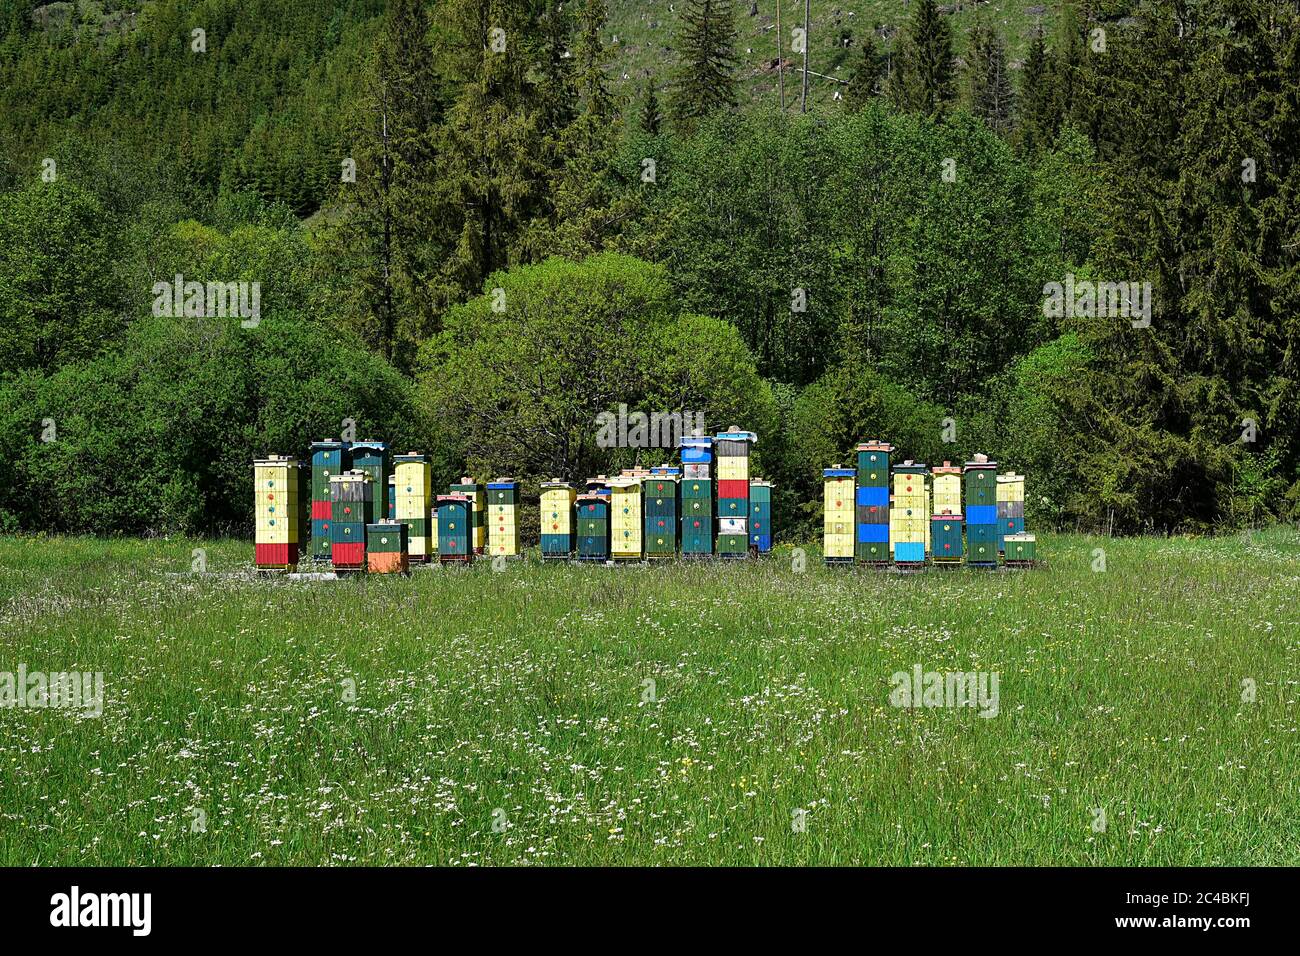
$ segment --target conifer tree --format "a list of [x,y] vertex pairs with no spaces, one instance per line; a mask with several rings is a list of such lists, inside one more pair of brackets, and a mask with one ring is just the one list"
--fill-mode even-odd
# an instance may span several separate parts
[[945,16],[941,14],[934,0],[919,0],[914,14],[899,38],[894,59],[894,70],[891,77],[890,98],[900,109],[935,118],[942,116],[949,106],[955,95],[951,28]]
[[642,102],[641,119],[640,124],[642,131],[651,136],[656,136],[660,133],[662,118],[661,109],[655,88],[654,75],[647,77],[644,97]]
[[1054,69],[1051,54],[1046,45],[1043,33],[1040,28],[1035,33],[1021,74],[1018,119],[1018,139],[1023,149],[1031,154],[1048,145],[1054,136],[1058,125],[1057,98]]
[[735,89],[737,61],[734,44],[736,33],[733,0],[685,0],[678,42],[679,66],[674,79],[671,111],[675,123],[680,130],[689,133],[702,119],[719,111],[734,108],[737,102]]
[[970,39],[970,53],[966,66],[968,102],[972,113],[982,118],[997,134],[1005,136],[1010,132],[1014,114],[1014,96],[1007,63],[1005,49],[1001,36],[989,27],[981,24],[973,28]]
[[538,24],[527,0],[449,0],[441,9],[441,58],[445,69],[459,86],[438,134],[438,173],[436,182],[441,212],[455,239],[441,275],[452,298],[479,291],[488,274],[527,258],[521,243],[529,224],[546,210],[546,184],[552,175],[545,138],[546,97],[537,88],[534,77],[545,72],[537,64]]
[[845,92],[845,107],[854,111],[862,109],[869,100],[880,94],[885,63],[873,32],[869,32],[864,37],[860,47],[860,51],[854,62],[852,71]]

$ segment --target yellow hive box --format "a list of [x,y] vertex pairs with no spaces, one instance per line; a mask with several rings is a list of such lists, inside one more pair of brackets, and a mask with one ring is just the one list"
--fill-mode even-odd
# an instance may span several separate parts
[[936,474],[933,480],[933,514],[963,514],[962,486],[960,474],[943,473]]
[[640,557],[642,553],[642,491],[640,477],[622,476],[608,481],[611,494],[611,557]]
[[824,556],[832,558],[854,558],[854,534],[826,534],[824,538]]
[[1025,477],[1011,472],[997,475],[996,502],[1023,502],[1025,491]]
[[718,480],[749,480],[749,458],[745,456],[724,456],[716,459],[717,475]]
[[855,498],[855,481],[853,477],[827,478],[824,484],[824,514],[829,515],[842,513],[850,516],[850,521],[854,512]]
[[295,544],[299,542],[299,462],[284,456],[271,456],[254,462],[255,528],[255,544]]
[[542,534],[567,534],[571,533],[573,507],[576,501],[576,490],[572,488],[550,488],[543,491],[539,511]]

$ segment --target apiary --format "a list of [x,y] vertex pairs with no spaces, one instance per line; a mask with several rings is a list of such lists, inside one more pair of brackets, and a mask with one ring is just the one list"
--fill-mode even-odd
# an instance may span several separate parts
[[643,553],[642,479],[634,475],[622,475],[608,480],[610,495],[610,557],[615,560],[641,560]]
[[984,454],[977,454],[965,464],[964,473],[966,541],[965,551],[967,564],[977,566],[996,566],[998,557],[998,528],[996,502],[996,462],[990,461]]
[[492,556],[515,557],[521,555],[520,532],[518,522],[518,482],[510,478],[499,478],[493,482],[489,482],[486,489],[489,550]]
[[869,440],[856,446],[855,543],[857,560],[877,565],[886,564],[890,559],[889,537],[890,529],[890,462],[893,446],[883,441]]
[[574,551],[574,507],[576,499],[576,491],[571,485],[558,479],[542,483],[539,511],[541,556],[545,560],[568,560]]
[[437,496],[438,559],[441,563],[454,562],[472,562],[474,558],[473,539],[473,500],[466,494],[453,493]]
[[282,456],[272,456],[254,462],[255,522],[255,567],[260,570],[292,570],[298,565],[301,553],[300,466],[296,460]]
[[712,555],[714,546],[713,483],[710,479],[683,477],[680,485],[681,507],[681,553],[687,556]]
[[930,507],[927,480],[929,472],[925,465],[908,460],[893,468],[893,493],[890,513],[890,539],[894,561],[899,564],[924,564],[930,531],[929,517]]
[[579,495],[576,497],[578,561],[607,561],[610,557],[610,515],[612,495],[609,491]]
[[824,507],[823,512],[824,522],[823,545],[824,557],[827,564],[853,564],[855,556],[854,528],[855,522],[855,470],[838,466],[823,470]]
[[451,484],[449,491],[454,494],[462,494],[470,498],[472,515],[471,542],[474,553],[483,555],[486,545],[486,531],[485,492],[482,484],[474,482],[472,478],[464,475],[459,483]]
[[772,551],[772,482],[761,479],[751,479],[750,484],[750,492],[749,531],[751,548],[761,555]]
[[370,472],[358,468],[330,477],[331,505],[331,556],[335,570],[360,571],[365,569],[365,527],[373,520],[373,484]]
[[1010,535],[1022,534],[1025,528],[1024,519],[1025,477],[1009,471],[996,477],[996,507],[998,526],[998,547],[1000,552],[1005,552],[1005,538]]
[[676,468],[655,469],[642,481],[644,524],[644,545],[646,558],[671,558],[676,554],[679,522],[678,496],[679,474]]
[[409,573],[408,541],[409,537],[409,526],[394,519],[393,521],[373,522],[366,525],[366,549],[367,569],[369,573]]
[[310,555],[314,561],[331,561],[331,538],[330,533],[331,505],[330,478],[350,469],[349,442],[327,440],[314,442],[311,446],[311,470],[310,515],[311,524]]
[[394,457],[394,505],[392,519],[407,526],[408,560],[419,564],[429,561],[431,556],[431,537],[436,540],[436,532],[431,532],[432,481],[430,465],[426,456],[415,452]]
[[1030,567],[1036,563],[1036,539],[1033,534],[1023,533],[1005,535],[1005,562],[1008,567]]

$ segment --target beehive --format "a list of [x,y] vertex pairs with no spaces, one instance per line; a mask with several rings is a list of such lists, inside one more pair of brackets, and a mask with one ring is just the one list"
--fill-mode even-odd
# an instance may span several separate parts
[[545,559],[569,559],[574,549],[574,507],[576,499],[576,491],[572,486],[557,479],[543,483],[539,508],[541,556]]
[[650,475],[643,479],[644,546],[646,558],[670,558],[676,554],[679,519],[678,496],[679,474],[676,468],[653,468]]
[[1009,471],[996,477],[996,510],[998,526],[998,547],[1000,552],[1005,552],[1005,538],[1009,535],[1018,535],[1023,533],[1025,528],[1024,515],[1025,477]]
[[258,569],[291,570],[297,566],[301,555],[300,466],[296,460],[282,456],[272,456],[254,462],[255,520],[255,565]]
[[431,536],[436,542],[436,531],[431,531],[432,482],[430,464],[425,456],[414,451],[394,458],[394,485],[395,493],[393,519],[407,526],[407,543],[409,560],[416,563],[427,562],[435,548],[431,548]]
[[893,468],[893,493],[890,513],[890,539],[894,561],[900,564],[924,564],[930,532],[929,521],[930,510],[927,466],[908,460]]
[[963,514],[961,467],[946,461],[940,466],[935,466],[931,469],[932,475],[932,515],[937,516],[948,514]]
[[1033,565],[1036,561],[1036,539],[1033,534],[1023,533],[1005,535],[1005,550],[1006,564],[1011,567]]
[[713,460],[713,438],[708,436],[692,435],[681,438],[682,478],[687,479],[712,479],[711,468]]
[[371,475],[372,486],[374,520],[383,520],[387,513],[389,479],[392,472],[390,450],[387,443],[376,441],[353,442],[350,449],[352,469],[365,471]]
[[452,484],[450,488],[451,493],[465,495],[471,499],[471,518],[472,524],[471,535],[473,551],[477,554],[483,554],[486,544],[485,501],[485,492],[482,484],[474,482],[472,478],[464,476],[459,483]]
[[438,559],[441,563],[456,562],[472,562],[474,557],[473,540],[473,499],[465,494],[453,493],[437,496]]
[[827,564],[852,564],[855,556],[854,532],[855,518],[855,470],[838,466],[823,470],[824,494],[824,524],[823,545],[824,557]]
[[365,570],[365,528],[373,519],[373,484],[370,472],[358,468],[330,477],[331,505],[331,518],[330,525],[332,562],[336,570]]
[[965,551],[966,560],[969,565],[986,566],[996,566],[998,557],[997,540],[998,527],[996,512],[996,462],[989,461],[986,455],[977,454],[965,464],[964,474],[966,542]]
[[341,441],[318,441],[311,444],[311,534],[310,553],[313,560],[324,561],[331,560],[331,545],[330,524],[332,511],[330,481],[332,477],[343,473],[350,468],[349,444]]
[[576,501],[578,561],[607,561],[610,556],[610,519],[611,495],[609,491],[578,495]]
[[366,527],[366,547],[367,569],[369,573],[407,573],[409,569],[408,543],[409,539],[409,526],[404,523],[395,520],[369,523]]
[[756,442],[756,436],[733,425],[728,431],[719,433],[714,438],[716,468],[717,508],[718,525],[716,551],[720,557],[734,557],[747,555],[749,547],[748,517],[749,509],[750,449]]
[[680,486],[681,508],[681,551],[683,555],[711,555],[713,551],[713,482],[707,478],[695,478],[683,477]]
[[772,482],[760,479],[751,479],[750,484],[749,538],[751,547],[761,554],[770,552],[772,545]]
[[890,556],[889,542],[890,520],[890,458],[894,446],[882,441],[869,440],[856,446],[855,543],[857,560],[875,564],[887,563]]
[[612,559],[625,560],[640,559],[643,555],[643,527],[641,478],[631,475],[623,475],[607,480],[611,495],[610,510],[610,528],[611,532],[610,555]]
[[489,541],[489,551],[494,556],[516,557],[520,554],[520,530],[518,522],[518,482],[510,478],[500,478],[488,483],[486,492]]

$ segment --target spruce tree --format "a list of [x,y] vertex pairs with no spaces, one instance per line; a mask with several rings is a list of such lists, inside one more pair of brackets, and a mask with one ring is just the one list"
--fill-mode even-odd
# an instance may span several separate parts
[[955,94],[951,29],[945,15],[941,14],[934,0],[919,0],[915,13],[897,42],[889,96],[900,109],[935,118],[942,116],[949,106]]
[[1007,64],[1005,49],[1001,36],[989,27],[981,24],[973,29],[970,38],[970,53],[966,67],[968,102],[972,113],[982,118],[994,131],[1003,136],[1008,134],[1012,125],[1014,109],[1014,96]]
[[454,237],[454,245],[444,262],[442,278],[449,295],[457,298],[480,291],[490,273],[528,258],[521,242],[532,221],[547,211],[547,184],[553,174],[546,145],[545,118],[549,99],[533,79],[546,73],[538,65],[536,52],[540,47],[537,18],[531,14],[529,0],[449,0],[441,9],[440,30],[443,68],[460,84],[437,135],[438,157],[437,193],[442,215]]
[[862,109],[869,100],[877,96],[881,91],[882,75],[884,68],[884,61],[873,32],[866,34],[861,45],[859,54],[855,59],[845,93],[845,108],[855,111]]
[[737,63],[734,45],[736,33],[733,0],[685,0],[678,42],[679,66],[674,79],[671,112],[678,129],[689,134],[702,119],[719,111],[734,108],[736,104],[735,75]]
[[1023,149],[1030,154],[1047,146],[1055,135],[1058,126],[1057,97],[1054,66],[1041,29],[1035,31],[1021,76],[1018,117],[1018,139]]
[[642,105],[640,126],[643,132],[652,136],[656,136],[660,133],[662,117],[661,110],[655,88],[654,76],[652,75],[646,78],[646,87]]

